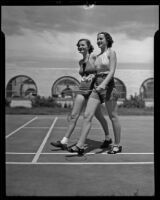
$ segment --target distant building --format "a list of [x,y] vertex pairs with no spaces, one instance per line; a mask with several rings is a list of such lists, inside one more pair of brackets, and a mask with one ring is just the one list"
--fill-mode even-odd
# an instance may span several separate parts
[[[30,95],[34,96],[38,95],[46,97],[50,96],[57,99],[57,101],[63,104],[67,103],[72,105],[75,93],[65,93],[66,87],[68,91],[79,89],[78,88],[80,81],[80,76],[78,73],[77,69],[71,68],[26,68],[16,67],[10,68],[6,67],[6,79],[5,77],[6,84],[6,95],[5,93],[6,98],[26,98],[30,96]],[[145,101],[147,106],[153,106],[154,89],[154,85],[153,70],[140,70],[126,69],[118,70],[117,68],[115,75],[115,80],[116,86],[120,92],[121,97],[119,100],[119,102],[123,101],[124,99],[136,94],[141,96]]]

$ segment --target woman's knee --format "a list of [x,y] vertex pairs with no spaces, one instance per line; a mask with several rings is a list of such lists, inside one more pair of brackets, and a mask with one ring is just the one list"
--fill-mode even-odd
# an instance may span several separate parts
[[76,122],[78,120],[79,116],[79,114],[77,113],[70,113],[72,114],[68,116],[70,117],[68,118],[70,122]]
[[118,116],[117,113],[111,113],[109,116],[110,120],[113,122],[117,121],[118,120]]
[[87,122],[91,122],[92,118],[93,118],[93,114],[91,113],[84,113],[84,117],[83,115],[85,121]]

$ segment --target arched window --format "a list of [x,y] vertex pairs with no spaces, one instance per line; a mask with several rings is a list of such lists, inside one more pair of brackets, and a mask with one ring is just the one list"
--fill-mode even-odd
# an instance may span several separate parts
[[36,96],[37,94],[37,87],[35,83],[30,77],[24,75],[21,75],[17,76],[11,79],[8,83],[6,89],[6,97],[9,98],[28,98],[26,97],[30,98],[32,96],[30,95]]
[[117,78],[114,77],[115,85],[117,89],[120,94],[120,99],[125,99],[126,97],[126,88],[123,82]]
[[149,78],[143,82],[140,88],[140,94],[143,99],[153,99],[154,97],[154,78]]
[[73,98],[73,95],[72,90],[78,90],[79,84],[80,84],[78,80],[72,77],[68,76],[63,76],[65,77],[62,77],[56,80],[52,87],[52,95],[53,97],[66,98]]

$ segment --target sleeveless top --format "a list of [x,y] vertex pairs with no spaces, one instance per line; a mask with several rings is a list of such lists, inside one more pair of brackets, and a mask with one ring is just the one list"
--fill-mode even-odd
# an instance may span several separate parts
[[98,73],[105,72],[109,72],[110,70],[110,65],[108,55],[108,51],[103,52],[105,53],[98,55],[100,56],[96,56],[95,64],[96,72]]
[[90,74],[95,74],[96,73],[96,69],[94,65],[94,64],[91,63],[90,58],[88,61],[83,63],[83,61],[81,65],[80,63],[80,67],[79,74],[82,76],[88,76]]

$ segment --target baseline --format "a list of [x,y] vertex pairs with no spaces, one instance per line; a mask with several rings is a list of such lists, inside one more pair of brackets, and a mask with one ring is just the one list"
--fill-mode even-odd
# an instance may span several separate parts
[[155,163],[153,162],[33,162],[35,163],[31,162],[6,162],[6,164],[15,165],[36,165],[34,164],[39,165],[152,165]]
[[[146,153],[140,152],[129,152],[123,153],[124,152],[116,154],[114,155],[154,155],[154,153],[152,152],[146,152],[148,153],[144,152]],[[41,155],[69,155],[67,154],[71,155],[75,155],[78,153],[63,152],[52,152],[50,153],[41,153]],[[25,153],[27,152],[6,152],[6,154],[18,155],[29,154],[37,154],[32,152]],[[85,155],[100,154],[107,154],[107,150],[106,152],[99,153],[93,152],[86,153]]]

